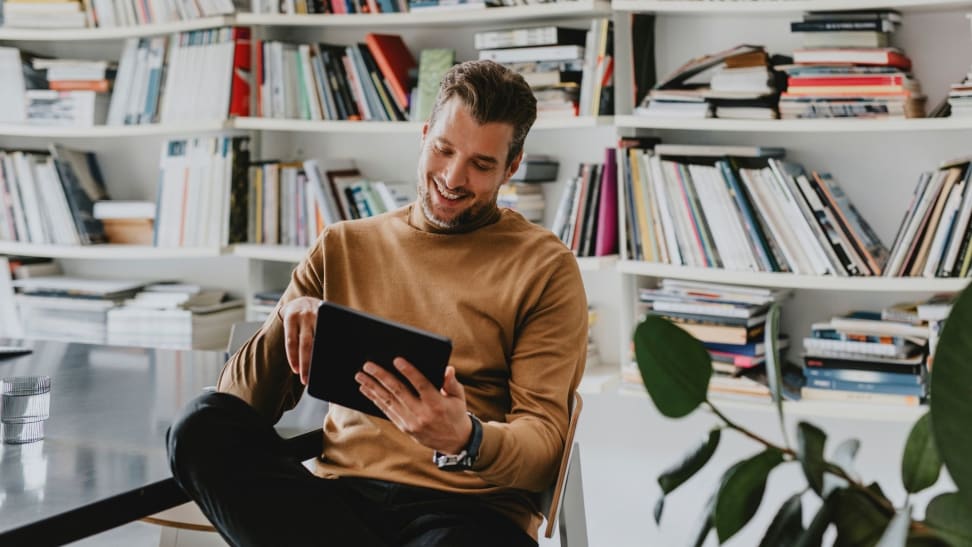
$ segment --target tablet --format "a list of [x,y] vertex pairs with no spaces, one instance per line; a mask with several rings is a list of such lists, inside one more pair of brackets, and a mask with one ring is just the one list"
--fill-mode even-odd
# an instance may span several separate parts
[[393,358],[400,356],[412,363],[437,389],[441,389],[452,348],[451,341],[445,337],[329,302],[323,302],[319,308],[307,391],[311,396],[375,416],[385,418],[384,414],[359,391],[359,383],[353,378],[362,368],[366,361],[371,361],[393,373],[407,386],[412,386],[392,365]]

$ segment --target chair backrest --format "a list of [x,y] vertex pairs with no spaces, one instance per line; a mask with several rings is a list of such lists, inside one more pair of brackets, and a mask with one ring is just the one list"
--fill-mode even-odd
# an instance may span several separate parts
[[247,322],[240,322],[234,323],[231,327],[230,335],[227,347],[227,352],[230,357],[237,352],[241,346],[259,330],[263,322],[255,321],[249,321]]
[[[575,392],[572,403],[564,449],[555,483],[540,495],[540,508],[546,517],[547,523],[544,536],[548,538],[552,538],[554,528],[560,523],[562,545],[566,545],[565,528],[561,520],[563,510],[569,505],[573,513],[579,513],[576,518],[572,519],[572,526],[585,527],[582,531],[578,529],[579,534],[584,538],[583,542],[586,546],[586,526],[584,519],[583,503],[580,479],[579,454],[574,438],[583,405],[581,395]],[[566,499],[573,497],[572,492],[578,492],[579,499]]]

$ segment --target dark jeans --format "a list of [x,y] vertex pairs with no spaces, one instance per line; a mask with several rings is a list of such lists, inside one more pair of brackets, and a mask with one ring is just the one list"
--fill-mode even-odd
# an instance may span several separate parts
[[506,517],[484,506],[476,497],[368,479],[322,479],[313,475],[300,463],[281,453],[281,440],[269,422],[241,399],[222,393],[206,393],[191,402],[170,429],[167,441],[171,469],[177,482],[198,505],[230,545],[251,546],[423,546],[537,546],[536,542]]

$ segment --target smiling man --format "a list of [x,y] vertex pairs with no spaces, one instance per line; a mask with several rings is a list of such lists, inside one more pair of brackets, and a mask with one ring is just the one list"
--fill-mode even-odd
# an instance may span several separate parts
[[[169,455],[175,478],[232,545],[311,545],[506,546],[535,545],[540,518],[532,496],[552,483],[565,442],[569,402],[581,376],[586,351],[587,307],[581,279],[574,257],[550,231],[532,224],[517,213],[497,207],[497,194],[520,164],[525,138],[536,117],[536,101],[522,77],[490,61],[457,64],[443,79],[432,113],[422,132],[417,201],[385,215],[330,225],[295,271],[276,312],[224,367],[216,392],[192,401],[169,434]],[[324,449],[312,472],[279,456],[279,440],[271,426],[298,401],[308,377],[318,304],[324,299],[449,337],[454,349],[439,391],[406,361],[397,358],[394,363],[415,391],[373,363],[364,363],[356,377],[362,392],[388,416],[385,420],[332,404],[324,423]]]

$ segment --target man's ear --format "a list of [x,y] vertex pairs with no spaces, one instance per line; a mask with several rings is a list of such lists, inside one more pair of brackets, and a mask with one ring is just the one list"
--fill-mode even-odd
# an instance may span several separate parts
[[510,164],[506,174],[506,182],[508,182],[513,175],[518,169],[521,162],[523,158],[524,154],[522,148],[521,150]]

